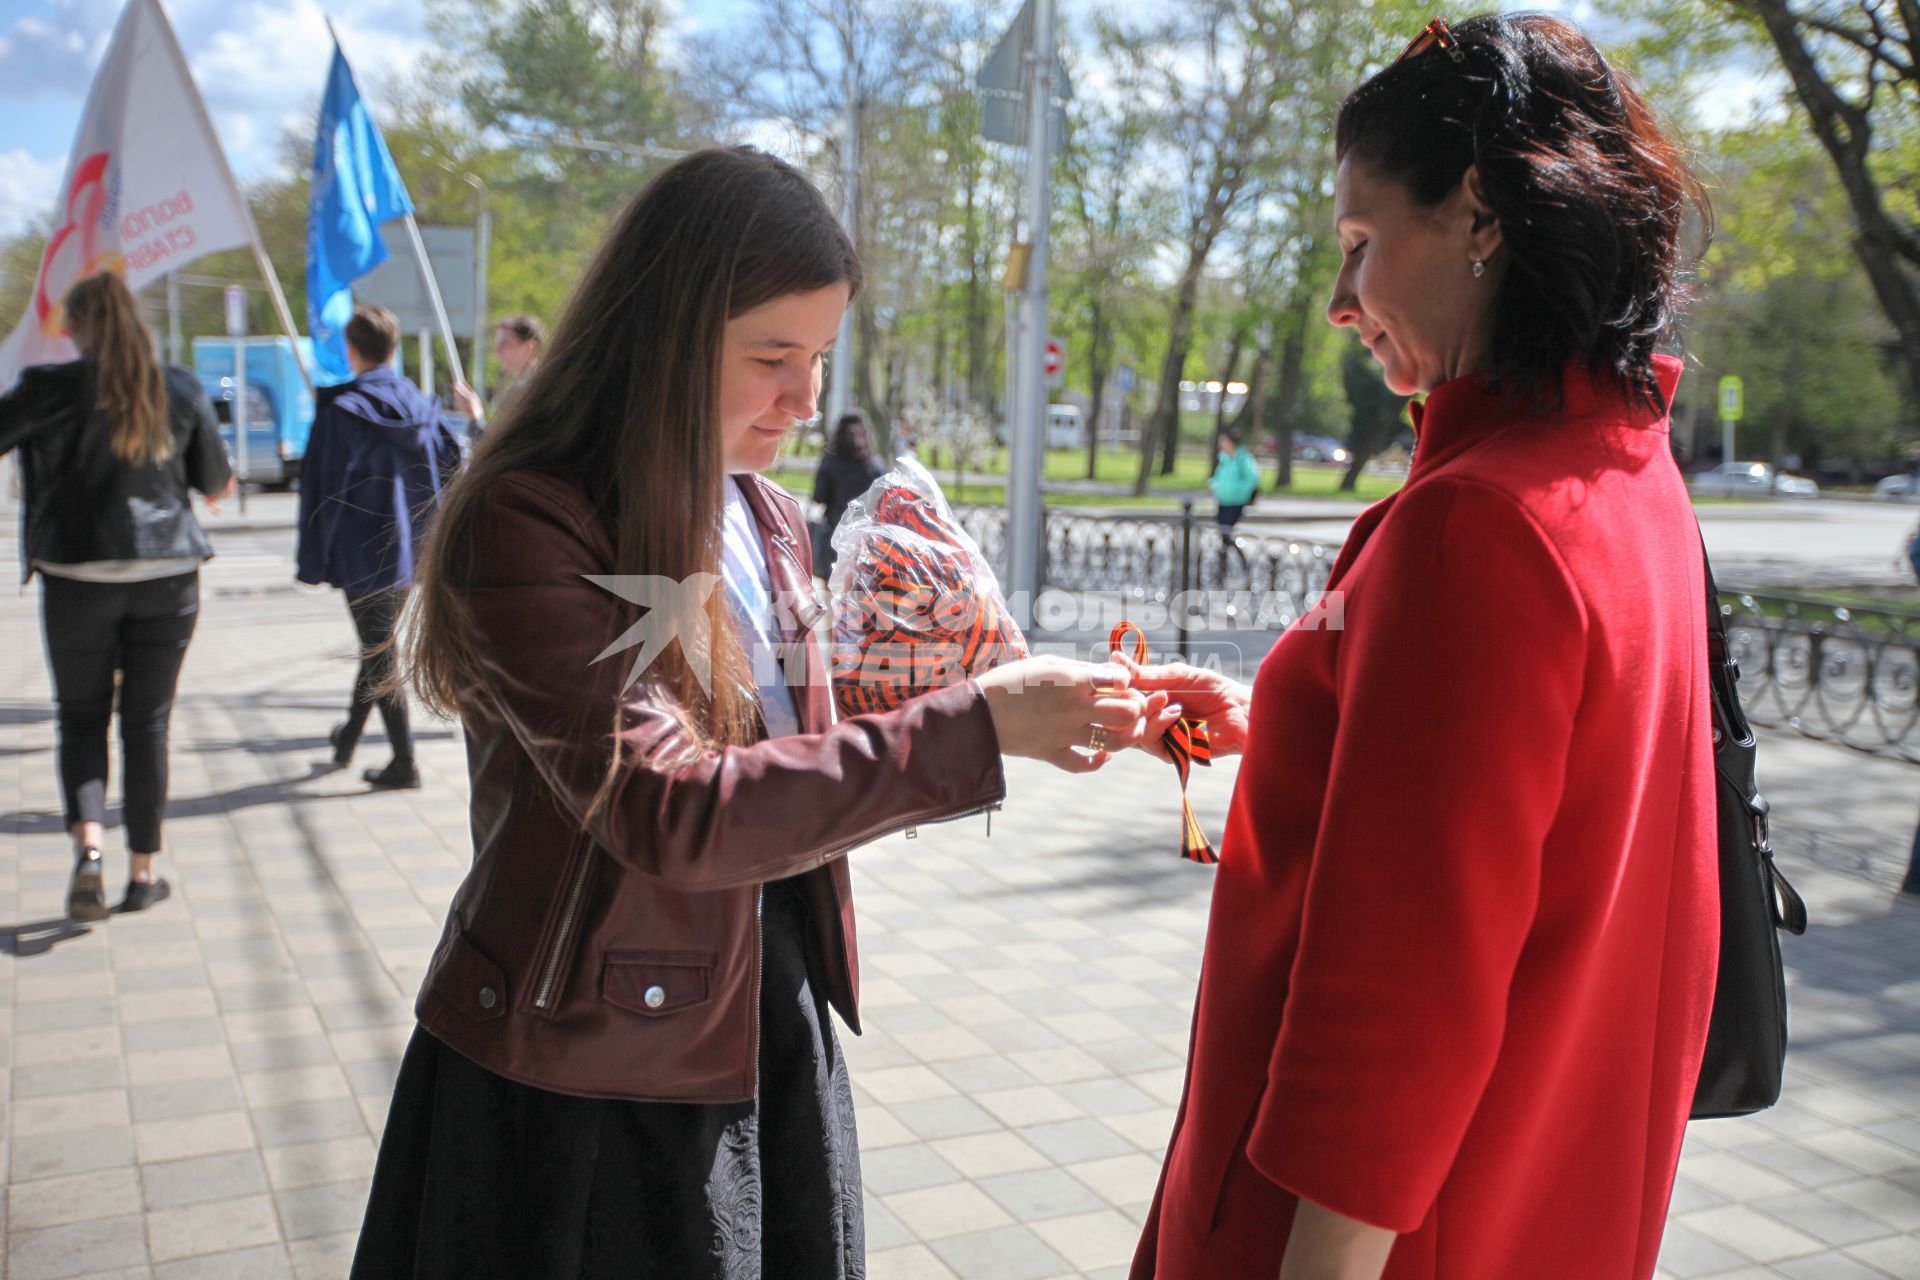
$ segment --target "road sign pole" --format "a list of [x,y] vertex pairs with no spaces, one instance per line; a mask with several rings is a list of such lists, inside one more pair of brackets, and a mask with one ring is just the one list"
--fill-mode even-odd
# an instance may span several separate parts
[[234,428],[236,488],[239,510],[243,515],[246,511],[246,480],[250,471],[248,443],[249,430],[247,365],[245,342],[247,323],[245,289],[239,286],[227,286],[224,297],[226,328],[234,343],[233,376],[234,393],[229,417]]
[[[854,75],[850,61],[845,75],[846,99],[843,123],[841,180],[842,216],[843,227],[850,240],[858,241],[857,223],[859,168],[859,115]],[[830,373],[825,429],[828,439],[840,419],[852,407],[852,389],[856,360],[855,308],[851,305],[843,312],[834,345]],[[875,424],[876,430],[889,424]]]
[[1008,478],[1008,588],[1017,623],[1024,629],[1032,626],[1032,605],[1039,588],[1041,512],[1040,476],[1047,395],[1042,343],[1048,332],[1048,240],[1052,157],[1051,114],[1055,57],[1053,0],[1032,0],[1026,71],[1027,104],[1025,206],[1027,221],[1028,265],[1020,302],[1020,356],[1017,392],[1010,407]]
[[244,337],[236,336],[234,340],[235,393],[231,415],[235,433],[238,507],[241,514],[245,515],[247,506],[245,481],[250,469],[249,464],[248,436],[250,429],[248,405],[247,363]]

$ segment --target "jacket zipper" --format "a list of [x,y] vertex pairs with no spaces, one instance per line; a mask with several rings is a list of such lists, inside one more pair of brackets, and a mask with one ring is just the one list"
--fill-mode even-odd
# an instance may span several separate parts
[[754,959],[754,976],[750,1042],[750,1062],[753,1075],[753,1094],[758,1097],[760,1081],[759,1058],[761,988],[763,977],[764,925],[763,909],[764,905],[764,884],[755,885],[755,903],[756,929]]
[[578,912],[595,847],[589,842],[570,890],[534,1003],[535,1008],[547,1009],[558,970]]
[[991,837],[991,816],[1002,808],[1002,803],[995,802],[982,807],[945,818],[920,820],[885,830],[864,839],[857,844],[844,847],[831,856],[841,856],[860,846],[903,832],[906,839],[917,839],[918,826],[924,822],[942,824],[959,821],[983,814],[987,816],[987,835]]

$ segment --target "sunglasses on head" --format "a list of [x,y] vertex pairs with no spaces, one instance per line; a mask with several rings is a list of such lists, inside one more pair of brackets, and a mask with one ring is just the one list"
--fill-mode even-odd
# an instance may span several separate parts
[[1404,61],[1416,57],[1434,47],[1444,50],[1452,61],[1457,64],[1464,63],[1464,53],[1445,20],[1435,18],[1408,44],[1396,62]]

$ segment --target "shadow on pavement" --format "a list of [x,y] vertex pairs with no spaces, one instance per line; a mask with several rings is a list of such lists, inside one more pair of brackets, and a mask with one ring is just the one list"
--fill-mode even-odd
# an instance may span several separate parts
[[[286,802],[290,800],[309,801],[344,799],[370,794],[373,789],[362,784],[343,791],[288,794],[288,789],[307,782],[345,772],[328,762],[311,764],[307,775],[247,786],[203,796],[169,799],[164,818],[171,820],[233,812],[240,809]],[[40,834],[65,833],[66,825],[64,814],[54,811],[24,810],[0,815],[0,834]],[[119,806],[108,806],[104,827],[111,830],[123,824]]]
[[[187,750],[197,753],[245,752],[251,754],[274,754],[299,751],[326,752],[332,748],[328,738],[303,736],[272,739],[196,741]],[[453,739],[456,735],[450,730],[414,731],[413,736],[415,742]],[[359,740],[361,749],[385,745],[385,734],[368,733]]]
[[25,958],[46,953],[61,943],[85,936],[91,932],[89,927],[64,916],[29,923],[0,927],[0,953]]

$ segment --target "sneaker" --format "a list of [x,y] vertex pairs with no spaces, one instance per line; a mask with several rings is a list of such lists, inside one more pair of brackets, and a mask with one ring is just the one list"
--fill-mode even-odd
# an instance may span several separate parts
[[422,784],[420,775],[411,761],[394,760],[383,769],[368,769],[363,772],[363,779],[375,789],[419,789]]
[[108,910],[104,894],[101,850],[90,846],[83,849],[75,867],[70,885],[67,903],[68,917],[80,921],[99,921],[107,918]]
[[163,877],[150,882],[130,881],[124,898],[118,909],[122,912],[135,912],[143,910],[169,897],[171,892],[170,883]]

